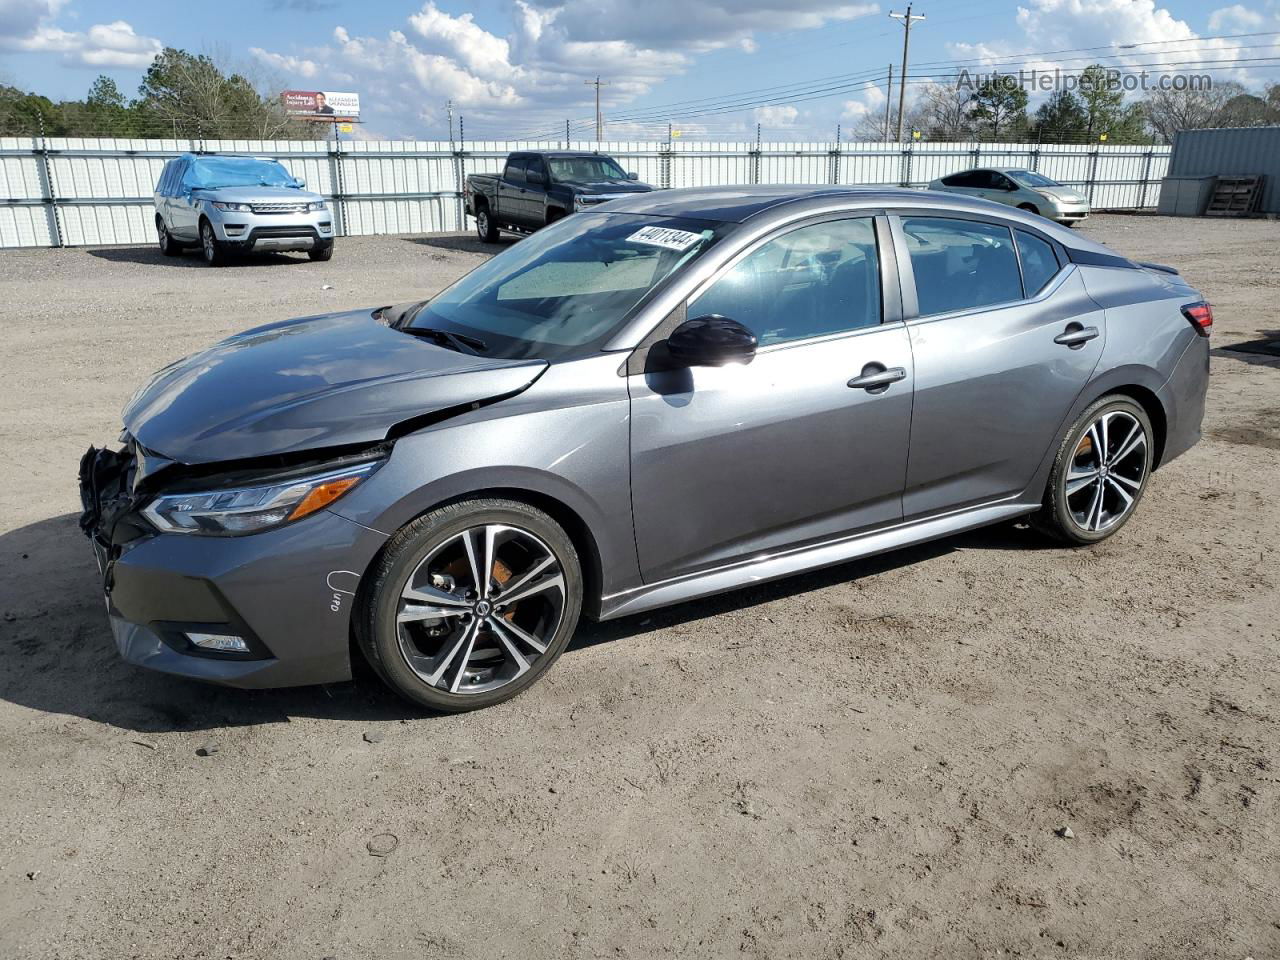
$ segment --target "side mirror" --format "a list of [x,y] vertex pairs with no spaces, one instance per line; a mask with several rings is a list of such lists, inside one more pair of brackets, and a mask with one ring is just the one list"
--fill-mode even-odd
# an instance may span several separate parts
[[306,181],[302,178],[295,178],[296,185],[299,189],[303,189],[306,185]]
[[729,318],[717,315],[709,315],[684,321],[670,334],[666,342],[668,351],[673,360],[684,366],[722,366],[729,363],[749,364],[755,356],[758,343],[756,336],[742,324]]
[[638,173],[634,172],[627,172],[626,179],[630,181],[639,181]]

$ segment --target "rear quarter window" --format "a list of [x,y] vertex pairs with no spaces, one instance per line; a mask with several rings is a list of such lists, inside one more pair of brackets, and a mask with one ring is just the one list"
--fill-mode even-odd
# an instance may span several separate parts
[[1015,230],[1015,237],[1021,261],[1025,293],[1029,298],[1040,292],[1058,272],[1061,266],[1052,245],[1041,238],[1022,230]]

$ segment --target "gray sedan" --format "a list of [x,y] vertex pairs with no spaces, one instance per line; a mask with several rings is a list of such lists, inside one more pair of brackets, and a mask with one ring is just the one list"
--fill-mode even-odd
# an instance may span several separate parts
[[130,663],[244,688],[320,683],[349,678],[355,653],[405,697],[438,710],[468,710],[508,699],[538,679],[567,646],[581,617],[617,618],[1021,517],[1065,543],[1087,546],[1114,535],[1131,519],[1155,471],[1199,439],[1208,372],[1210,309],[1172,268],[1136,263],[1037,216],[979,200],[900,190],[751,187],[643,194],[565,219],[501,253],[429,301],[275,323],[242,333],[160,371],[126,406],[123,448],[90,450],[81,461],[82,523],[98,558],[116,647]]
[[1039,173],[1019,168],[979,168],[951,175],[932,181],[928,189],[990,200],[1043,216],[1069,226],[1077,226],[1091,213],[1088,199],[1075,189],[1061,184]]

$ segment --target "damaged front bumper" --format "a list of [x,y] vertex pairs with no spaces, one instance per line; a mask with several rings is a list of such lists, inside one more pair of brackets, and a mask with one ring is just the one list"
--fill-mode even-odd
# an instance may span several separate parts
[[[157,533],[140,514],[150,495],[137,493],[138,456],[131,442],[121,451],[90,449],[81,462],[82,529],[89,536],[102,574],[102,588],[117,649],[126,661],[163,672],[240,687],[276,687],[349,680],[351,615],[359,579],[387,537],[324,509],[293,524],[244,536],[205,536]],[[240,638],[244,649],[233,651],[205,649],[192,638],[211,636]]]

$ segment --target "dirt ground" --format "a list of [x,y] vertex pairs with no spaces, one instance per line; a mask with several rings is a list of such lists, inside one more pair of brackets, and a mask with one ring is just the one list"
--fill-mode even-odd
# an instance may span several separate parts
[[[882,957],[1280,957],[1280,668],[1280,496],[1280,360],[1215,349],[1205,440],[1157,474],[1137,516],[1118,537],[1092,550],[1062,549],[1010,525],[622,622],[587,626],[548,677],[514,702],[473,715],[424,717],[367,679],[332,687],[249,693],[200,686],[125,666],[114,654],[88,546],[76,529],[76,463],[85,446],[115,439],[122,403],[151,370],[240,328],[291,316],[427,296],[486,255],[469,236],[345,239],[328,265],[289,257],[217,271],[141,248],[0,252],[0,446],[6,454],[0,506],[0,958],[279,958],[283,960]],[[1280,333],[1280,223],[1095,216],[1083,229],[1129,256],[1177,265],[1216,304],[1215,346]]]

